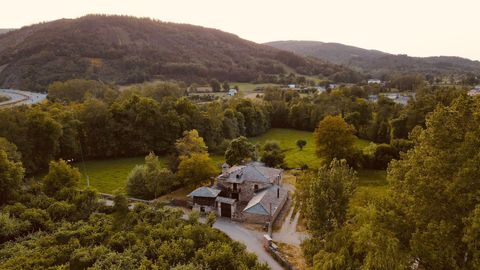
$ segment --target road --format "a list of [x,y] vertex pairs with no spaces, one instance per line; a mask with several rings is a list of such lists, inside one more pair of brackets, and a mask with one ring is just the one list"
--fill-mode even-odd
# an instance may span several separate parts
[[42,101],[46,99],[48,95],[44,94],[18,90],[8,89],[0,89],[0,95],[6,96],[10,97],[10,100],[3,102],[0,103],[0,108],[3,107],[8,107],[20,105],[28,105],[37,103]]
[[295,216],[293,216],[294,207],[292,206],[289,211],[289,212],[284,221],[279,231],[273,233],[272,237],[274,241],[298,246],[309,236],[305,233],[299,232],[298,233],[297,228],[300,215],[300,211],[296,212]]
[[218,229],[226,234],[232,239],[238,241],[242,243],[246,246],[248,251],[257,255],[258,259],[262,262],[267,263],[272,270],[282,270],[284,269],[278,262],[273,259],[269,253],[265,250],[263,246],[262,241],[263,234],[260,232],[250,230],[231,220],[219,217],[213,227]]

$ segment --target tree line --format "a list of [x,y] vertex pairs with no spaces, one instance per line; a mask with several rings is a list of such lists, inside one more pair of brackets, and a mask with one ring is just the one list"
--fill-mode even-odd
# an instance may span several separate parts
[[411,101],[407,106],[401,106],[385,98],[380,98],[377,103],[366,102],[367,95],[375,90],[368,87],[345,87],[325,93],[306,96],[301,96],[296,92],[274,88],[265,89],[263,101],[237,98],[226,101],[218,101],[202,104],[195,103],[185,97],[186,85],[173,82],[161,82],[154,84],[140,85],[121,91],[112,86],[93,81],[83,80],[74,80],[51,84],[49,98],[52,102],[28,107],[24,106],[0,110],[0,136],[14,143],[22,154],[23,162],[28,174],[35,173],[46,169],[49,161],[57,159],[74,160],[145,155],[152,151],[158,154],[174,154],[174,143],[185,131],[196,129],[205,142],[211,152],[224,153],[229,141],[240,136],[250,137],[262,134],[271,127],[290,128],[313,131],[321,120],[330,115],[338,115],[355,128],[355,136],[386,145],[394,146],[398,150],[404,150],[409,147],[408,135],[416,125],[424,126],[426,114],[434,109],[439,104],[447,105],[456,97],[462,94],[462,90],[446,88],[427,88],[417,91],[416,99]]
[[[86,91],[83,99],[74,98],[79,88],[75,88],[75,94],[67,98],[52,94],[53,102],[27,107],[26,106],[0,110],[0,136],[14,143],[20,151],[27,173],[34,173],[46,169],[49,161],[58,159],[73,160],[145,155],[152,151],[158,154],[173,153],[175,141],[187,130],[197,129],[211,151],[221,151],[225,146],[224,141],[241,136],[257,136],[270,128],[269,114],[267,107],[263,104],[244,99],[237,99],[227,102],[215,102],[207,104],[197,104],[175,93],[183,91],[179,84],[161,83],[156,86],[135,87],[121,92],[113,90],[114,95],[100,95],[96,97],[91,91]],[[65,87],[63,91],[70,92],[70,87]],[[97,82],[90,81],[94,88]]]

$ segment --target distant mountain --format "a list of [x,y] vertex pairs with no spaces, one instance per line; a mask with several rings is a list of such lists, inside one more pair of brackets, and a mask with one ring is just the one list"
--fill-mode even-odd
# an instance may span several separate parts
[[0,29],[0,35],[14,30],[15,29]]
[[78,78],[96,79],[119,84],[141,82],[155,77],[193,81],[207,81],[212,78],[234,81],[252,81],[262,74],[277,74],[285,72],[294,72],[307,75],[320,75],[328,77],[353,72],[344,67],[312,58],[307,58],[242,39],[235,35],[213,29],[184,24],[167,23],[153,20],[122,16],[89,15],[76,19],[64,19],[26,27],[0,35],[0,86],[32,90],[44,90],[51,81]]
[[290,51],[303,56],[309,56],[354,68],[378,77],[384,74],[399,73],[419,73],[435,75],[442,75],[472,73],[480,74],[480,62],[458,57],[439,56],[437,57],[412,57],[405,55],[396,55],[374,50],[369,50],[337,43],[327,43],[315,41],[275,41],[264,44],[274,47],[278,49]]

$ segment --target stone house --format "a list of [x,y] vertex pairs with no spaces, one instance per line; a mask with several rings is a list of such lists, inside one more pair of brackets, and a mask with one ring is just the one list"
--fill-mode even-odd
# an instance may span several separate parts
[[222,173],[217,178],[216,186],[212,187],[201,187],[192,192],[188,196],[193,199],[193,208],[203,212],[214,211],[220,216],[227,217],[237,220],[253,223],[263,223],[275,220],[288,197],[288,191],[282,187],[283,170],[267,167],[258,162],[252,162],[247,164],[230,167],[225,163],[222,167]]

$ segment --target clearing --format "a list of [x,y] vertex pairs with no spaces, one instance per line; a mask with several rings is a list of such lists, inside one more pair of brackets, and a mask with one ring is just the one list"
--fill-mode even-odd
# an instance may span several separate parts
[[[274,140],[279,142],[280,146],[284,152],[286,157],[285,160],[289,168],[297,168],[304,164],[308,165],[309,168],[319,168],[321,161],[315,154],[315,146],[313,132],[290,129],[273,128],[261,135],[250,139],[253,143],[262,144],[269,140]],[[362,149],[369,145],[371,142],[361,139],[357,139],[355,143],[356,147]],[[299,150],[296,145],[296,141],[301,139],[305,140],[307,143],[303,150]]]
[[[86,186],[85,170],[90,179],[90,185],[96,188],[99,192],[112,193],[118,189],[124,189],[128,175],[135,165],[139,165],[144,163],[144,156],[140,157],[85,161],[85,166],[81,163],[74,164],[79,168],[82,173],[82,186]],[[315,147],[312,132],[289,129],[281,129],[275,128],[258,137],[250,138],[251,142],[261,144],[268,140],[275,140],[279,142],[281,147],[285,152],[287,165],[290,167],[298,167],[303,164],[307,164],[311,168],[318,168],[320,165],[320,161],[315,154]],[[220,155],[211,155],[212,161],[219,169],[225,158]],[[307,140],[307,144],[301,151],[297,147],[295,142],[300,139]],[[368,141],[357,139],[356,146],[361,149],[368,145]],[[370,179],[373,176],[360,172],[360,178]],[[166,157],[158,157],[165,165]],[[185,189],[182,194],[189,192]]]

